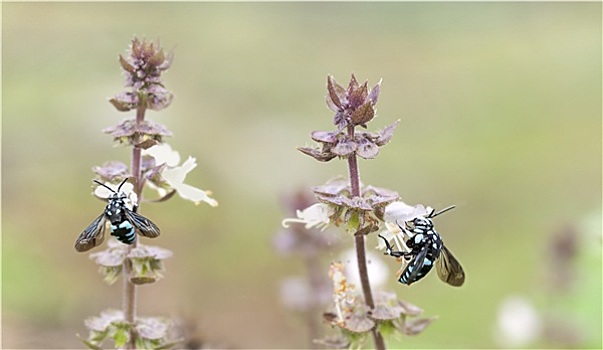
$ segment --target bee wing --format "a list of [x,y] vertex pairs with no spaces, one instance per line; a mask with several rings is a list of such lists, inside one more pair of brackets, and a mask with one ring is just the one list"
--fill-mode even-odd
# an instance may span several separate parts
[[464,283],[465,275],[463,270],[459,262],[445,246],[443,246],[439,259],[437,259],[436,263],[436,267],[437,273],[440,279],[445,282],[453,286],[460,286]]
[[75,249],[79,252],[84,252],[91,249],[96,246],[100,245],[104,239],[104,233],[106,229],[107,224],[106,218],[104,212],[99,216],[77,237],[75,244]]
[[134,226],[137,233],[145,237],[154,238],[160,235],[160,230],[155,224],[145,217],[130,210],[126,210],[126,214],[127,218]]
[[[399,280],[401,282],[409,285],[422,277],[417,278],[424,265],[425,260],[427,253],[427,248],[423,247],[415,257],[408,264],[404,270]],[[407,274],[406,282],[401,281]]]

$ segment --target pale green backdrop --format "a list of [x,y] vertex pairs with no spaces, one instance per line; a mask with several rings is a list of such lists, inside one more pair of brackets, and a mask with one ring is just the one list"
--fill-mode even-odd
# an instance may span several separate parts
[[[324,101],[327,73],[344,84],[352,72],[372,85],[384,78],[374,129],[402,120],[394,138],[375,160],[359,162],[363,183],[397,190],[406,202],[442,207],[456,203],[457,209],[438,219],[438,229],[467,271],[467,284],[458,290],[442,284],[434,275],[409,288],[396,282],[394,260],[385,260],[393,274],[388,288],[440,318],[421,336],[388,341],[391,347],[428,348],[487,348],[500,346],[495,337],[498,310],[503,299],[516,294],[530,300],[538,310],[565,309],[568,321],[582,333],[578,347],[601,347],[601,3],[2,3],[2,345],[6,348],[72,348],[82,346],[74,334],[87,335],[82,320],[108,307],[119,307],[121,286],[105,286],[87,255],[74,252],[73,242],[82,229],[102,211],[103,203],[90,196],[92,167],[112,158],[128,162],[129,150],[112,147],[111,138],[99,131],[129,116],[115,111],[106,99],[121,90],[123,81],[117,59],[135,35],[160,41],[177,56],[164,81],[176,95],[171,107],[160,113],[149,112],[148,117],[168,126],[175,134],[168,142],[184,156],[195,155],[200,166],[187,178],[190,184],[213,191],[220,207],[196,206],[176,198],[164,204],[143,205],[142,211],[162,227],[162,236],[152,243],[174,250],[163,281],[140,290],[140,315],[182,316],[197,323],[206,342],[232,347],[289,348],[307,346],[304,322],[279,303],[279,282],[288,275],[304,273],[299,259],[278,257],[270,243],[285,213],[278,199],[289,190],[321,184],[333,176],[346,174],[345,162],[317,163],[294,148],[311,144],[309,132],[330,129],[332,116]],[[580,283],[563,297],[545,287],[551,235],[569,227],[582,237],[580,247],[591,246],[593,251],[580,250],[574,268]],[[555,347],[564,345],[540,340],[525,346]],[[341,232],[344,247],[352,242]],[[338,259],[338,251],[324,261]],[[370,236],[369,249],[378,242]]]

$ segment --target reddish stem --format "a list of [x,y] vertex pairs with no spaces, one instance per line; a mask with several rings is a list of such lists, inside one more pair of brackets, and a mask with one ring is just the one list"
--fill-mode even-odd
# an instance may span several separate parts
[[[124,270],[123,303],[122,305],[125,319],[125,321],[131,325],[134,325],[136,318],[136,298],[137,300],[136,285],[130,281],[131,264],[130,261],[126,259],[123,266]],[[134,191],[139,201],[140,200],[142,191],[141,160],[141,148],[134,146],[132,153],[131,165],[132,173],[134,180]],[[137,336],[133,326],[130,330],[130,337],[129,341],[126,345],[126,349],[131,350],[136,348],[135,342]],[[136,123],[140,124],[144,119],[146,109],[143,103],[137,108]],[[131,253],[131,250],[137,247],[138,241],[137,237],[133,244],[127,246],[127,254]],[[137,211],[138,206],[135,206],[132,210]]]
[[[365,234],[355,235],[355,246],[359,273],[361,284],[366,303],[370,309],[374,309],[375,306],[370,285],[366,260],[365,242],[364,235]],[[360,197],[360,177],[356,153],[355,152],[348,157],[348,164],[352,197]],[[381,350],[385,349],[385,344],[382,336],[375,326],[372,330],[375,346],[375,348]],[[348,125],[348,136],[353,139],[354,136],[354,126]]]

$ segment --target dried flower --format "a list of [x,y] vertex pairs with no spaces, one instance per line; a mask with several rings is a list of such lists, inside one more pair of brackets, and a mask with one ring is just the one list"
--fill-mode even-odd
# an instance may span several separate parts
[[359,333],[367,332],[375,326],[374,322],[368,316],[369,309],[364,302],[362,297],[353,284],[349,284],[344,272],[344,265],[340,262],[336,263],[332,263],[329,271],[329,275],[333,283],[333,298],[336,312],[334,315],[327,312],[324,318],[332,324],[352,332]]
[[335,311],[323,314],[325,320],[338,328],[340,332],[335,336],[331,336],[319,341],[319,343],[331,343],[337,338],[336,344],[353,344],[358,347],[362,345],[366,337],[373,327],[378,326],[381,331],[387,333],[395,332],[408,335],[416,335],[426,329],[436,318],[414,318],[422,313],[422,309],[406,301],[399,300],[394,293],[379,291],[374,296],[375,307],[371,309],[365,304],[362,297],[353,284],[349,283],[346,277],[344,265],[340,263],[332,263],[329,273],[333,283],[333,296]]

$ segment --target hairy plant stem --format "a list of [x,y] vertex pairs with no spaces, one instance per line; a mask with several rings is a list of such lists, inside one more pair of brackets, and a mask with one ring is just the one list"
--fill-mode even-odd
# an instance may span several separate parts
[[[129,260],[124,260],[123,272],[123,311],[126,322],[133,326],[136,319],[136,285],[130,281],[131,264]],[[131,168],[132,174],[134,178],[134,191],[139,201],[140,200],[143,186],[141,176],[141,147],[134,146],[132,151]],[[136,333],[133,327],[130,330],[129,341],[126,345],[125,349],[131,350],[136,348],[135,342],[136,338]],[[141,123],[144,119],[146,109],[143,104],[137,108],[136,121],[137,124]],[[136,238],[133,244],[127,246],[127,255],[132,251],[131,250],[137,247],[138,242],[138,238]],[[138,208],[137,204],[133,209],[136,212]]]
[[[363,292],[365,298],[365,302],[371,310],[375,308],[374,302],[370,285],[366,260],[365,241],[364,234],[355,235],[355,246],[358,265],[359,274]],[[355,152],[348,157],[348,166],[352,196],[353,197],[360,197],[360,178],[357,157]],[[385,349],[384,339],[375,326],[372,330],[373,337],[376,349],[381,350]],[[354,126],[349,125],[347,129],[349,138],[354,138]]]

